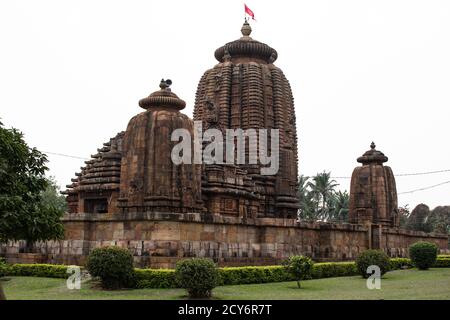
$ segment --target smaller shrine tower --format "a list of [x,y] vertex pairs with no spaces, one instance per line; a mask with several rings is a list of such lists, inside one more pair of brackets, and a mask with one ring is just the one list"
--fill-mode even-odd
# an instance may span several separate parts
[[376,145],[372,142],[370,149],[356,160],[363,165],[354,169],[351,179],[349,213],[350,222],[358,224],[377,224],[381,226],[392,227],[399,227],[398,206],[396,184],[392,169],[388,166],[382,165],[389,160],[382,152],[375,149]]
[[139,105],[147,111],[138,114],[130,120],[123,137],[122,156],[120,180],[120,196],[117,201],[120,212],[168,212],[172,213],[189,212],[200,212],[202,208],[201,195],[201,166],[194,164],[185,164],[175,165],[171,159],[171,151],[177,142],[171,141],[171,134],[176,129],[185,129],[193,136],[193,121],[187,116],[180,112],[185,106],[185,102],[170,90],[171,81],[162,79],[160,85],[160,89],[149,96],[139,101]]

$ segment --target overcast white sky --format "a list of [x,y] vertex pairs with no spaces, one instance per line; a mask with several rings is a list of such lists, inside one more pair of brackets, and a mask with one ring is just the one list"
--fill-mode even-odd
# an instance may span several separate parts
[[[395,174],[450,169],[450,150],[448,146],[450,110],[450,1],[377,0],[283,1],[247,0],[247,4],[255,13],[257,22],[252,22],[252,37],[275,48],[280,55],[275,64],[282,69],[290,81],[295,98],[299,139],[300,174],[312,175],[323,170],[332,171],[333,176],[350,176],[357,163],[355,159],[368,149],[372,139],[388,157]],[[119,131],[124,130],[130,118],[141,111],[137,101],[157,89],[161,78],[173,79],[172,90],[187,102],[186,114],[192,116],[194,97],[197,84],[203,72],[216,64],[213,54],[216,48],[239,37],[244,14],[242,0],[166,1],[30,1],[0,1],[0,116],[7,127],[13,126],[23,131],[27,142],[41,150],[84,157],[88,157]],[[432,189],[399,196],[399,205],[409,204],[411,208],[422,202],[431,206],[450,205],[450,183]],[[50,154],[50,172],[62,186],[67,184],[84,161]],[[450,181],[450,172],[397,178],[398,193]],[[349,179],[338,179],[342,189],[349,189]]]

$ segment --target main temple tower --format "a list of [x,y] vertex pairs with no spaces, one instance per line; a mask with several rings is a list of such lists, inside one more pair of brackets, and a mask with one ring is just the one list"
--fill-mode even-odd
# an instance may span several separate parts
[[[242,34],[241,38],[226,44],[215,51],[215,58],[220,62],[204,73],[198,85],[194,109],[194,120],[201,120],[203,129],[215,128],[221,130],[225,136],[225,129],[279,129],[279,160],[280,166],[278,171],[274,176],[260,174],[261,164],[239,164],[238,169],[244,170],[245,176],[250,177],[251,193],[257,195],[257,203],[252,210],[256,210],[258,216],[288,217],[295,218],[297,214],[298,204],[296,189],[298,171],[297,138],[294,101],[289,82],[281,70],[273,64],[277,58],[277,51],[266,44],[254,40],[250,36],[252,29],[246,20],[241,30]],[[210,170],[233,170],[226,166],[207,166],[205,168],[203,192],[206,197],[223,197],[225,187],[220,190],[216,188],[212,189],[211,184],[208,180]],[[219,175],[226,181],[227,174]],[[247,144],[246,149],[247,160],[249,155]],[[217,209],[226,205],[217,204]]]

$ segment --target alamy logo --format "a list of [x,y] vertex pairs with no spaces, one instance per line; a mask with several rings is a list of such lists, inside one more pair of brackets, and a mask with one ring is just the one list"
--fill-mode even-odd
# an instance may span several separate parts
[[[279,169],[279,129],[249,129],[245,130],[239,129],[225,129],[225,139],[221,130],[212,128],[202,131],[202,121],[194,121],[194,136],[192,141],[191,133],[186,129],[177,129],[172,132],[170,140],[178,142],[171,151],[171,158],[174,164],[220,164],[258,164],[262,165],[259,172],[263,175],[275,175]],[[249,147],[247,152],[246,145]]]
[[80,290],[81,288],[81,270],[79,266],[68,266],[66,272],[71,275],[67,279],[66,283],[67,287],[70,291],[75,289]]
[[367,269],[367,274],[370,274],[366,282],[367,288],[370,290],[377,289],[381,289],[381,271],[379,266],[375,265],[370,265]]

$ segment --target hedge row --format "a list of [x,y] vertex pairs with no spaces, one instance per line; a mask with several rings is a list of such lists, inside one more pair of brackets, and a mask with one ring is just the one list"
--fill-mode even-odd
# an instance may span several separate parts
[[6,265],[5,271],[5,275],[10,276],[32,276],[37,277],[60,278],[67,278],[71,275],[67,273],[68,266],[66,265],[42,264],[15,264],[11,265]]
[[275,282],[290,281],[294,280],[292,276],[287,272],[283,266],[249,266],[247,267],[229,267],[219,268],[220,280],[221,278],[220,285],[252,284],[261,283]]
[[141,269],[135,268],[136,280],[136,287],[140,289],[145,288],[176,288],[175,273],[173,269]]
[[390,269],[392,270],[405,269],[412,268],[413,266],[411,260],[408,258],[391,258],[390,261]]
[[[252,266],[248,267],[231,267],[219,268],[220,279],[220,285],[256,284],[261,283],[293,281],[292,277],[283,266]],[[174,288],[176,287],[173,269],[136,269],[137,275],[137,288]],[[358,275],[355,262],[331,262],[329,263],[317,263],[313,265],[312,276],[313,279],[348,276]],[[394,258],[390,259],[390,270],[413,268],[412,264],[409,258]],[[450,267],[450,256],[439,256],[434,267]]]
[[[289,274],[283,266],[251,266],[247,267],[231,267],[219,268],[220,281],[219,285],[228,285],[251,284],[290,281],[294,280],[291,274]],[[175,288],[176,286],[174,275],[174,270],[170,269],[136,269],[137,283],[137,288]],[[332,263],[317,263],[313,265],[312,278],[316,279],[321,278],[348,276],[357,275],[356,267],[354,262],[336,262]]]
[[434,266],[434,267],[439,268],[450,268],[450,255],[439,255]]
[[[292,281],[294,280],[283,266],[250,266],[248,267],[231,267],[219,268],[220,280],[220,285],[227,285],[250,284],[275,282]],[[15,264],[11,265],[7,265],[5,275],[10,276],[29,276],[59,278],[67,278],[69,275],[67,271],[68,266],[64,265],[40,264]],[[170,269],[135,269],[136,272],[137,288],[176,288],[174,270]],[[318,263],[314,264],[312,272],[312,279],[358,275],[355,262],[331,262],[329,263]],[[390,265],[392,270],[410,268],[412,267],[411,261],[406,258],[391,258]],[[450,255],[439,255],[435,267],[450,267]]]

